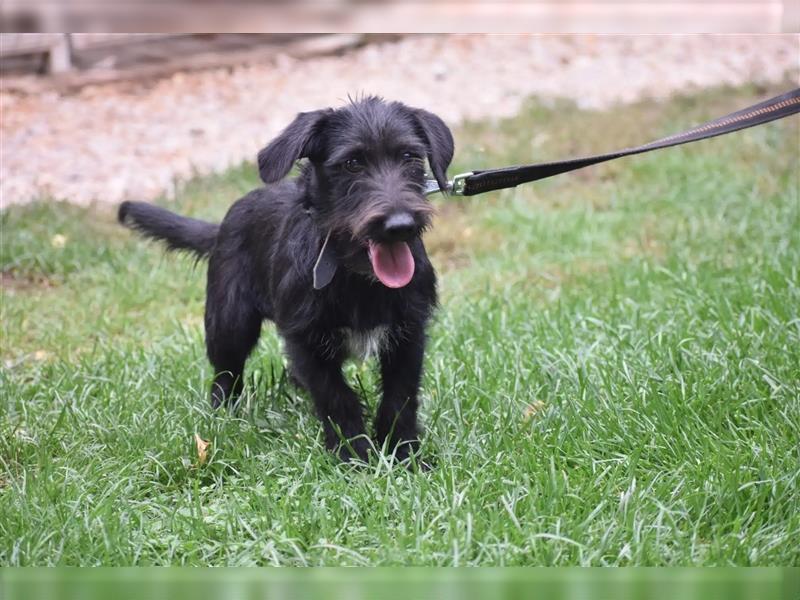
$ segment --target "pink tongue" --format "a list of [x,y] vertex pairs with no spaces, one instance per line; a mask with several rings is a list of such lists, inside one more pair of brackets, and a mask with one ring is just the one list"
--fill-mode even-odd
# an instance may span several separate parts
[[380,243],[369,240],[369,255],[374,273],[379,280],[386,286],[392,288],[401,288],[408,284],[413,277],[415,266],[414,260],[407,242]]

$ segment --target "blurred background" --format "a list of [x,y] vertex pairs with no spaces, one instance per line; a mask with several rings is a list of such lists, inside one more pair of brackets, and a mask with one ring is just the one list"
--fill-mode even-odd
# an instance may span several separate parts
[[796,32],[800,24],[800,3],[790,0],[471,0],[455,2],[451,0],[413,1],[382,0],[288,0],[220,2],[213,0],[200,0],[172,2],[79,0],[70,2],[46,0],[4,0],[2,11],[2,31],[230,31],[418,31],[441,32],[490,31],[611,32]]
[[[679,34],[665,35],[587,34],[214,34],[91,34],[6,33],[2,35],[1,144],[0,187],[2,207],[46,197],[82,204],[119,202],[124,199],[150,200],[175,194],[182,183],[196,175],[217,173],[254,159],[256,152],[300,111],[343,104],[349,95],[371,93],[425,107],[442,116],[452,128],[465,121],[511,117],[532,95],[546,102],[568,101],[583,109],[603,109],[651,98],[660,99],[713,86],[758,85],[797,80],[800,39],[797,34]],[[518,162],[564,157],[545,154],[517,156]],[[620,144],[611,139],[601,151],[613,150]],[[760,3],[778,12],[780,3]],[[531,131],[532,147],[543,146]],[[457,150],[468,146],[466,140],[457,139]],[[493,167],[479,161],[469,168]],[[637,144],[653,136],[645,132]]]

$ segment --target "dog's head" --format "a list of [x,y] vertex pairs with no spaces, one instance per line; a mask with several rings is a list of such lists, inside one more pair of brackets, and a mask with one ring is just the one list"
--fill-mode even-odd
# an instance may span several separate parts
[[388,287],[399,288],[410,282],[414,272],[414,260],[408,244],[420,235],[430,223],[433,208],[424,195],[426,159],[441,189],[447,187],[446,170],[453,158],[454,144],[450,130],[439,117],[425,110],[412,108],[398,102],[387,102],[370,96],[335,110],[329,109],[300,114],[281,134],[259,153],[258,162],[261,179],[268,184],[285,177],[299,158],[309,158],[313,175],[309,200],[321,226],[336,235],[347,268],[372,274]]

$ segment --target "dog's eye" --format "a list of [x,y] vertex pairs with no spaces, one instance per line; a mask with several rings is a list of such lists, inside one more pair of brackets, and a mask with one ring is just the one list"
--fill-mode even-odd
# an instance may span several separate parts
[[363,168],[363,164],[358,158],[352,158],[345,161],[344,167],[347,171],[352,173],[356,173],[360,172]]
[[417,160],[421,157],[411,152],[404,152],[402,156],[402,159],[407,162]]

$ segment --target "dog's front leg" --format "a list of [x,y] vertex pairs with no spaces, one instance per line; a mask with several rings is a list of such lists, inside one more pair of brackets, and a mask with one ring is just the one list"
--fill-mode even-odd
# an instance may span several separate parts
[[375,429],[378,443],[383,444],[387,439],[389,452],[396,448],[395,455],[398,460],[403,460],[416,450],[419,443],[419,433],[417,424],[418,394],[421,379],[425,340],[424,328],[421,326],[405,327],[401,335],[396,336],[396,340],[386,346],[382,351],[380,356],[383,397],[377,413]]
[[286,344],[291,364],[290,368],[298,383],[310,393],[323,426],[327,448],[337,453],[343,460],[348,461],[354,456],[367,462],[370,443],[365,433],[363,418],[363,408],[360,398],[345,381],[342,371],[342,365],[345,357],[340,350],[332,351],[330,345],[322,348],[309,346],[304,340],[287,339]]

